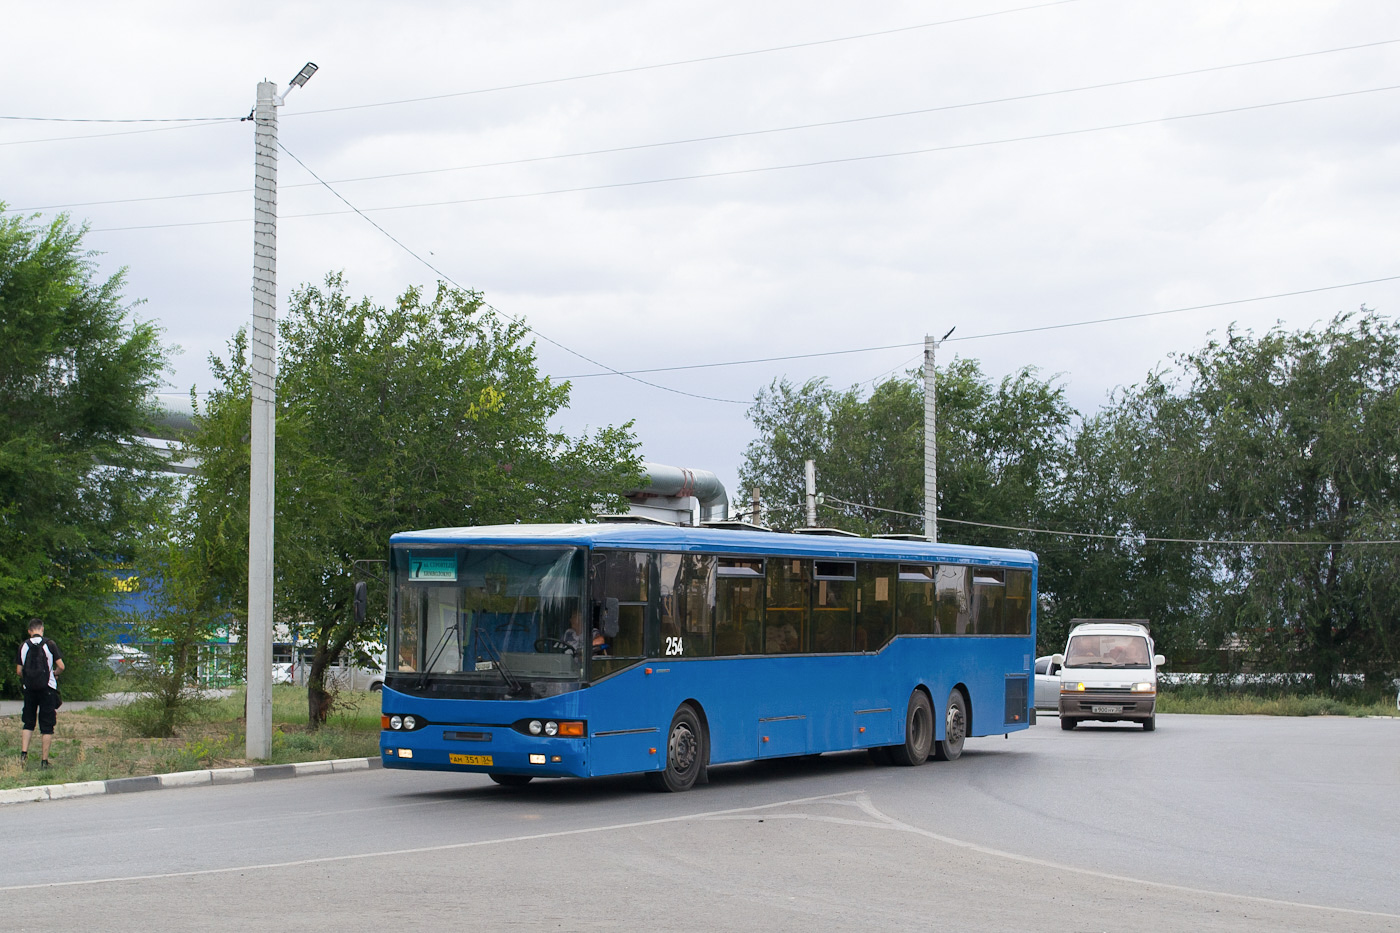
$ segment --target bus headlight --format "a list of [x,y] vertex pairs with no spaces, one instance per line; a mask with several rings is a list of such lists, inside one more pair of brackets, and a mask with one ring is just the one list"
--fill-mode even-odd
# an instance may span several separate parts
[[544,726],[544,733],[549,736],[554,736],[558,734],[559,728],[558,723],[554,721],[547,721]]
[[543,723],[539,720],[532,720],[527,727],[532,735],[540,735],[544,728]]
[[403,720],[401,716],[397,715],[391,716],[389,721],[390,727],[394,730],[400,730],[403,726]]
[[417,722],[414,716],[410,715],[405,715],[402,720],[403,729],[408,730],[412,730],[416,728]]

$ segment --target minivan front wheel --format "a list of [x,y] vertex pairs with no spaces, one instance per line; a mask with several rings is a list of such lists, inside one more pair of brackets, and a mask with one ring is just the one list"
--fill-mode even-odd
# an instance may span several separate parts
[[1155,712],[1152,716],[1142,722],[1144,731],[1155,731]]

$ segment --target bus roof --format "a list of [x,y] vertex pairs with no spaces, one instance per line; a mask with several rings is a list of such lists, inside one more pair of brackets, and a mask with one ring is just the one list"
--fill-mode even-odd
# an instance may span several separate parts
[[819,558],[975,563],[1035,567],[1039,561],[1032,551],[916,541],[663,525],[644,523],[583,523],[575,524],[522,524],[433,529],[392,534],[391,546],[433,545],[543,545],[729,553],[740,555],[786,555]]

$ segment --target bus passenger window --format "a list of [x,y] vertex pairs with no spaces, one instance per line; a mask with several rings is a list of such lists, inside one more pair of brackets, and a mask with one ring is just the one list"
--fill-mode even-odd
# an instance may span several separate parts
[[849,652],[854,648],[854,610],[857,599],[856,566],[853,561],[826,561],[816,560],[814,564],[816,580],[812,588],[813,652]]
[[1008,634],[1021,635],[1028,635],[1030,631],[1031,599],[1031,572],[1024,570],[1006,570],[1004,631]]
[[856,594],[856,616],[853,648],[857,651],[877,651],[889,640],[894,630],[894,618],[897,565],[880,563],[862,562],[858,566],[858,586]]
[[663,554],[659,556],[660,579],[660,653],[664,656],[700,657],[712,655],[712,621],[715,603],[715,557],[695,554]]
[[716,573],[715,655],[729,656],[761,653],[761,626],[763,615],[764,560],[760,559],[719,558]]
[[804,651],[807,643],[807,618],[809,599],[811,565],[809,561],[785,558],[768,560],[763,652],[767,654],[790,654]]
[[937,616],[937,631],[941,634],[972,634],[976,632],[973,621],[971,568],[957,565],[940,565],[938,569]]
[[898,591],[898,613],[897,628],[898,634],[929,634],[935,632],[934,621],[934,566],[901,564],[899,568]]
[[978,567],[973,570],[973,582],[974,630],[978,635],[999,634],[1003,632],[1003,615],[1005,599],[1005,590],[1004,571],[1000,569]]
[[618,600],[618,632],[610,636],[601,631],[601,619],[591,619],[590,641],[594,676],[600,676],[630,665],[645,655],[645,626],[653,555],[646,552],[600,552],[593,562],[593,598],[598,602],[612,597]]

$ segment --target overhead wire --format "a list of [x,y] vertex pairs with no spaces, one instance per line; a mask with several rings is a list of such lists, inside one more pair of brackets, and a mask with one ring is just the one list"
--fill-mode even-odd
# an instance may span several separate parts
[[[671,183],[704,179],[741,176],[771,172],[864,162],[978,148],[989,146],[1066,137],[1244,112],[1400,90],[1399,84],[1364,89],[1142,120],[1021,136],[853,156],[837,157],[794,163],[589,185],[539,191],[440,200],[364,208],[364,212],[408,210],[520,199]],[[115,232],[151,229],[164,229],[252,222],[250,218],[229,219],[93,228],[91,232]],[[312,218],[348,214],[349,209],[288,214],[284,218]]]
[[203,122],[174,125],[165,125],[144,129],[115,131],[106,133],[86,134],[16,140],[0,141],[0,145],[5,147],[41,143],[73,140],[94,139],[144,134],[205,127],[246,121],[246,117],[230,117],[226,118],[216,118]]
[[[1037,92],[878,114],[661,141],[437,168],[385,173],[331,180],[331,184],[345,184],[494,168],[684,145],[847,125],[1037,99],[1198,75],[1400,43],[1400,39],[1386,39],[1366,43],[1160,74]],[[244,194],[253,189],[246,188],[42,205],[10,209],[16,211],[46,210]],[[285,189],[318,186],[313,182],[281,186]]]
[[[520,326],[534,335],[584,361],[648,387],[702,400],[734,404],[750,404],[745,400],[737,400],[698,394],[651,382],[617,370],[570,347],[544,334],[523,320],[508,314],[488,303],[483,303],[490,311]],[[299,157],[279,141],[279,148],[354,212],[414,259],[462,292],[470,292],[449,275],[400,240],[374,220],[367,216],[334,188],[323,180]]]
[[290,112],[289,117],[410,104],[513,90],[711,62],[814,47],[928,29],[1077,3],[1082,0],[1051,0],[1037,4],[876,31],[782,45],[602,71],[550,79],[543,79],[463,91],[322,109]]
[[[876,31],[783,45],[561,77],[419,97],[302,111],[288,111],[284,116],[291,117],[393,106],[477,95],[607,77],[820,46],[933,28],[1081,2],[1081,0],[1051,0],[1043,3]],[[76,118],[11,115],[0,119],[16,121],[103,123],[185,122],[188,118]],[[1,146],[107,137],[159,131],[154,129],[0,142]],[[246,117],[208,118],[213,122],[246,121]],[[159,129],[179,129],[198,124]]]
[[[1143,312],[1048,325],[946,338],[942,342],[967,341],[1061,329],[1217,308],[1382,283],[1400,281],[1400,274],[1376,278],[1222,301],[1147,312]],[[876,346],[746,359],[690,364],[623,371],[628,374],[645,374],[787,361],[918,347],[923,346],[924,340]],[[561,377],[569,380],[609,375],[609,373],[584,373]]]
[[[1045,529],[947,518],[939,515],[937,521],[962,525],[1044,535],[1132,542],[1166,543],[1229,547],[1234,546],[1323,546],[1346,545],[1400,545],[1400,539],[1320,541],[1286,540],[1197,539],[1191,538],[1154,537],[1137,534],[1107,534]],[[922,514],[853,502],[822,493],[822,504],[833,502],[852,507],[922,519]]]

